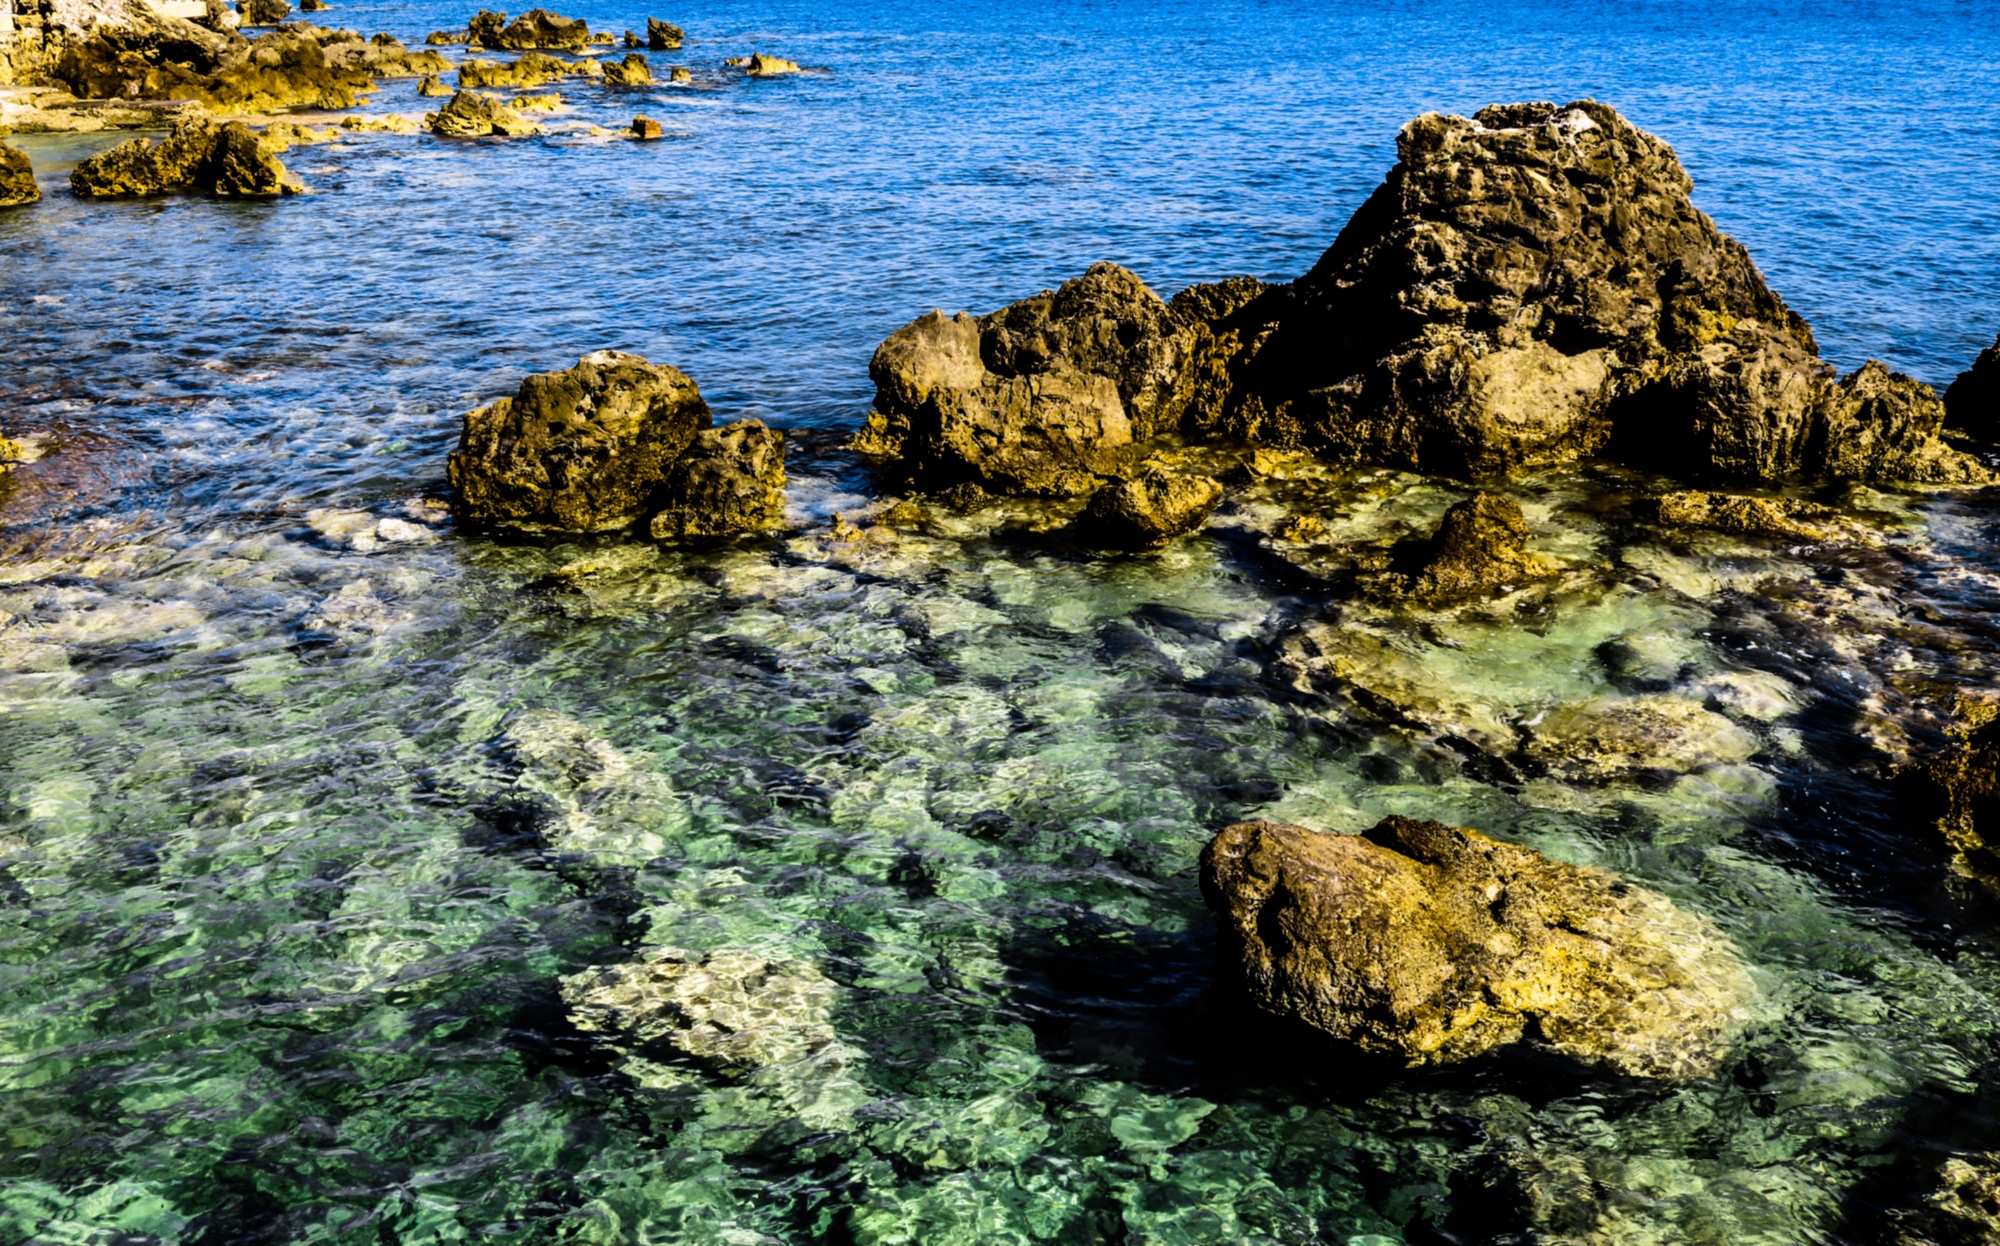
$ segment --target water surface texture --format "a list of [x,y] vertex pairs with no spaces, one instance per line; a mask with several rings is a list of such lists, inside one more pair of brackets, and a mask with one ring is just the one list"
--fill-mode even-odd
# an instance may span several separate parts
[[[662,120],[657,145],[569,134],[505,143],[369,134],[285,156],[317,194],[277,204],[75,202],[62,179],[113,136],[23,136],[48,198],[0,217],[0,430],[46,446],[4,499],[0,580],[0,1241],[46,1243],[1256,1243],[1869,1241],[1949,1150],[1990,1149],[2000,980],[1987,909],[1866,772],[1871,727],[1921,686],[1991,686],[2000,588],[1991,504],[1864,489],[1834,497],[1887,535],[1834,562],[1719,538],[1668,543],[1601,517],[1614,480],[1590,468],[1529,478],[1514,489],[1548,552],[1582,571],[1536,600],[1420,622],[1319,594],[1261,561],[1231,527],[1310,499],[1341,533],[1384,538],[1426,528],[1465,489],[1394,473],[1302,471],[1249,492],[1214,530],[1157,556],[1092,561],[967,520],[881,546],[831,539],[827,519],[878,503],[867,474],[835,448],[867,408],[873,344],[924,309],[989,309],[1115,258],[1168,294],[1197,280],[1304,272],[1390,165],[1397,126],[1421,111],[1594,95],[1675,144],[1706,210],[1743,242],[1843,369],[1872,356],[1942,385],[2000,330],[1999,10],[1989,5],[1111,3],[712,4],[676,11],[693,89],[560,85],[576,121]],[[1386,1074],[1257,1021],[1226,988],[1194,861],[1215,828],[1254,815],[1353,832],[1389,813],[1440,817],[1638,879],[1717,922],[1750,962],[1760,1002],[1722,1077],[1661,1088],[1506,1064],[1444,1075]],[[723,420],[757,416],[793,432],[793,536],[711,550],[495,540],[444,520],[443,461],[467,407],[608,346],[688,370]],[[560,979],[658,945],[798,960],[831,979],[841,1061],[740,1076],[662,1054],[626,1061],[569,1024]],[[1695,773],[1577,786],[1494,771],[1455,747],[1452,717],[1522,723],[1558,704],[1628,693],[1604,646],[1632,636],[1674,648],[1677,687],[1707,689],[1746,748]],[[1339,619],[1385,681],[1444,671],[1464,702],[1417,726],[1303,692],[1276,672],[1287,637],[1308,620]],[[435,4],[339,4],[323,21],[415,41],[471,12]],[[818,72],[750,83],[720,65],[760,49]],[[564,748],[612,775],[614,801],[580,799]],[[647,14],[596,3],[562,10],[622,32]],[[1833,606],[1876,621],[1858,631],[1813,622]],[[370,111],[420,107],[400,81]]]

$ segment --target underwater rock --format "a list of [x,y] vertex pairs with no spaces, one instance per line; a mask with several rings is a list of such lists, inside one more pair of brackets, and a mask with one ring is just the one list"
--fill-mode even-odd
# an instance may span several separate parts
[[620,61],[604,65],[604,80],[607,85],[622,86],[643,86],[652,85],[653,79],[647,59],[639,53],[629,53]]
[[1513,588],[1554,574],[1554,567],[1544,559],[1525,550],[1530,533],[1518,503],[1493,494],[1479,493],[1447,509],[1434,536],[1416,550],[1406,569],[1388,572],[1376,582],[1377,591],[1436,604]]
[[1303,627],[1285,642],[1276,673],[1300,692],[1312,695],[1344,698],[1376,717],[1452,740],[1463,741],[1492,756],[1510,755],[1517,746],[1517,732],[1490,698],[1481,697],[1440,676],[1421,648],[1402,638],[1387,637],[1363,628],[1316,622]]
[[1643,521],[1670,527],[1707,529],[1731,534],[1817,541],[1826,539],[1829,534],[1823,526],[1837,522],[1837,515],[1830,508],[1797,499],[1778,497],[1758,497],[1689,490],[1640,499],[1633,505],[1635,515]]
[[542,133],[540,126],[522,116],[520,111],[503,105],[497,98],[470,89],[462,89],[454,93],[450,101],[438,112],[425,115],[425,125],[436,134],[451,137],[480,137],[489,135],[530,136]]
[[603,861],[636,865],[659,856],[669,841],[684,834],[690,820],[684,803],[663,775],[634,760],[581,721],[549,711],[531,711],[515,717],[499,742],[501,754],[521,771],[515,788],[546,800],[554,815],[543,821],[542,830],[551,850],[586,854]]
[[1132,457],[1131,442],[1174,425],[1174,385],[1185,343],[1165,304],[1135,274],[1115,264],[1099,263],[1081,277],[983,317],[932,311],[898,330],[879,346],[869,368],[877,388],[876,407],[854,445],[864,454],[893,460],[928,487],[943,488],[968,479],[993,492],[1053,496],[1084,494],[1095,489],[1101,476],[1121,474]]
[[292,11],[288,0],[239,0],[239,10],[244,24],[251,26],[275,26],[285,21]]
[[536,7],[519,16],[502,29],[485,36],[479,28],[473,31],[475,37],[488,46],[509,50],[559,50],[581,52],[589,44],[589,33],[586,21],[561,16]]
[[682,29],[670,23],[647,17],[647,29],[646,46],[649,50],[660,51],[679,49],[683,45],[684,33]]
[[753,52],[746,67],[748,74],[753,77],[771,77],[799,73],[802,69],[796,62]]
[[0,207],[17,206],[36,202],[42,197],[29,158],[17,148],[0,141]]
[[1597,699],[1563,704],[1549,710],[1525,726],[1529,734],[1522,753],[1547,767],[1557,777],[1574,782],[1601,783],[1652,770],[1681,775],[1712,765],[1731,764],[1748,760],[1760,747],[1756,735],[1687,697],[1660,694]]
[[1222,485],[1211,477],[1177,473],[1151,466],[1134,477],[1106,483],[1093,494],[1068,530],[1072,539],[1095,548],[1138,550],[1159,546],[1201,527],[1223,495]]
[[1955,871],[2000,889],[2000,703],[1960,697],[1948,732],[1949,744],[1943,752],[1903,772],[1899,777],[1905,804],[1916,817],[1935,826],[1953,852]]
[[1897,1246],[2000,1246],[2000,1152],[1975,1152],[1951,1156],[1937,1170],[1935,1188],[1930,1191],[1909,1225],[1898,1238]]
[[422,97],[433,98],[448,97],[455,93],[453,89],[442,82],[439,75],[431,74],[424,77],[419,83],[417,89],[417,94]]
[[1970,368],[1959,374],[1943,395],[1948,424],[1954,429],[1987,442],[2000,441],[2000,337],[1993,345],[1982,351]]
[[785,499],[784,435],[755,419],[697,433],[672,467],[657,498],[661,508],[649,527],[655,539],[722,535],[771,529],[783,523]]
[[1829,389],[1823,400],[1813,449],[1820,473],[1840,480],[1892,480],[1942,484],[1986,483],[1993,474],[1971,457],[1946,445],[1938,435],[1946,419],[1946,407],[1931,388],[1872,359]]
[[1464,828],[1391,816],[1361,835],[1326,834],[1268,821],[1234,825],[1220,832],[1201,853],[1201,891],[1238,943],[1247,992],[1263,1009],[1300,1020],[1355,1047],[1415,1066],[1456,1061],[1516,1044],[1527,1044],[1637,1077],[1686,1078],[1715,1073],[1753,984],[1729,941],[1706,920],[1604,871],[1572,866]]
[[571,369],[526,377],[516,396],[466,414],[459,447],[448,459],[448,478],[458,493],[458,513],[472,519],[532,530],[595,531],[626,527],[645,516],[651,498],[677,458],[699,432],[710,427],[713,419],[694,382],[675,368],[614,350],[589,354]]
[[304,188],[260,143],[256,135],[240,122],[219,123],[203,114],[184,116],[160,142],[138,138],[81,161],[71,174],[72,192],[81,198],[142,197],[192,190],[228,197],[270,197],[301,192]]
[[830,1019],[836,985],[811,965],[795,960],[774,960],[747,949],[725,948],[699,955],[673,948],[653,948],[633,963],[583,971],[562,980],[561,991],[577,1029],[606,1036],[628,1049],[662,1044],[719,1072],[736,1073],[797,1062],[836,1043]]

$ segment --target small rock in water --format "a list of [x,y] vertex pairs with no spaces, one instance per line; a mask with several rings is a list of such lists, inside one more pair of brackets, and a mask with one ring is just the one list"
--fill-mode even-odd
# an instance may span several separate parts
[[443,83],[439,75],[435,74],[424,75],[418,85],[417,92],[419,96],[435,98],[448,97],[454,94],[452,88]]
[[699,433],[673,466],[660,493],[661,509],[651,522],[651,534],[657,539],[721,535],[771,529],[782,524],[785,498],[784,436],[755,419]]
[[670,23],[649,17],[647,21],[647,36],[646,45],[649,50],[658,51],[673,50],[681,47],[685,38],[682,29]]
[[1750,732],[1688,697],[1665,694],[1574,701],[1547,711],[1531,727],[1523,753],[1560,778],[1578,783],[1603,783],[1651,771],[1679,774],[1745,761],[1759,751],[1759,740]]
[[1457,1061],[1516,1044],[1528,1044],[1633,1076],[1682,1079],[1715,1073],[1754,988],[1733,946],[1709,922],[1607,872],[1568,865],[1471,830],[1391,816],[1361,836],[1325,834],[1278,823],[1241,823],[1221,831],[1201,854],[1201,890],[1239,945],[1245,985],[1257,1004],[1369,1051],[1415,1065]]
[[661,138],[663,134],[662,125],[656,120],[642,115],[635,117],[631,125],[631,131],[634,137],[643,140],[656,140]]
[[38,201],[41,195],[29,158],[20,150],[0,141],[0,207],[24,205]]
[[800,73],[802,68],[795,62],[755,52],[748,60],[747,69],[750,76],[757,77],[770,77]]
[[688,84],[692,82],[692,75],[690,70],[685,67],[676,66],[670,70],[670,82],[677,84]]
[[1493,494],[1479,493],[1448,508],[1435,535],[1413,552],[1409,568],[1382,576],[1378,587],[1387,594],[1409,596],[1425,602],[1442,603],[1514,588],[1554,575],[1555,568],[1544,559],[1525,550],[1530,534],[1518,503]]
[[590,36],[586,21],[561,16],[540,8],[534,8],[518,17],[502,29],[488,35],[483,29],[474,29],[475,37],[488,46],[512,50],[548,50],[581,51],[589,44]]
[[432,31],[425,39],[425,44],[433,46],[447,46],[465,42],[467,37],[465,32]]
[[303,12],[321,12],[328,11],[333,7],[324,0],[300,0],[299,9]]
[[541,127],[523,117],[519,110],[508,108],[495,97],[471,90],[458,90],[441,111],[426,115],[425,124],[435,133],[446,137],[529,136],[541,134]]
[[642,54],[629,52],[622,61],[604,65],[604,80],[607,85],[618,86],[643,86],[652,85],[653,79],[647,59]]
[[1139,550],[1157,547],[1201,527],[1222,496],[1222,485],[1208,476],[1184,475],[1153,466],[1133,478],[1106,484],[1091,495],[1082,513],[1070,524],[1069,535],[1079,543],[1105,549]]
[[533,111],[552,112],[561,108],[563,101],[559,93],[549,93],[519,96],[509,101],[507,106],[521,112]]

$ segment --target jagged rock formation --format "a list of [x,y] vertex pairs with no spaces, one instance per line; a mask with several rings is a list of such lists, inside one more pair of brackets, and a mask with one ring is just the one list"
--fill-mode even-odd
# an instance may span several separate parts
[[487,46],[510,50],[559,50],[577,52],[584,50],[590,41],[587,23],[580,19],[567,18],[536,7],[516,18],[502,29],[492,31],[475,24],[471,29],[474,38]]
[[244,124],[238,122],[220,123],[203,114],[182,118],[161,141],[138,138],[81,161],[71,175],[72,193],[85,198],[146,197],[184,191],[197,191],[224,197],[271,197],[302,192],[305,188]]
[[1970,368],[1958,375],[1943,396],[1949,425],[1953,428],[1990,443],[2000,441],[2000,337],[1993,345],[1982,351]]
[[661,508],[650,524],[650,533],[657,539],[711,536],[766,530],[783,522],[785,499],[784,438],[781,432],[767,428],[761,421],[749,420],[702,432],[693,439],[671,469],[657,500]]
[[584,532],[624,528],[649,515],[653,496],[684,449],[713,419],[694,382],[675,368],[614,350],[588,354],[574,368],[526,377],[513,397],[467,413],[458,449],[448,459],[448,474],[461,516],[523,529]]
[[604,66],[593,60],[568,61],[531,51],[508,64],[474,58],[461,63],[458,69],[458,81],[461,88],[530,88],[567,77],[596,77],[605,74]]
[[620,86],[648,86],[653,84],[653,79],[647,59],[639,53],[629,53],[619,62],[610,62],[603,66],[604,81],[607,85]]
[[29,159],[21,150],[0,141],[0,207],[17,206],[36,202],[42,197]]
[[1409,597],[1424,603],[1439,604],[1518,587],[1554,574],[1554,566],[1525,548],[1531,536],[1518,502],[1492,494],[1481,492],[1447,509],[1435,534],[1428,541],[1416,542],[1400,566],[1379,577],[1372,587],[1385,595]]
[[661,51],[678,49],[683,45],[684,33],[682,29],[670,23],[648,17],[646,45],[648,50]]
[[1107,483],[1094,492],[1068,530],[1072,539],[1095,548],[1135,550],[1154,548],[1201,527],[1223,495],[1222,485],[1211,477],[1176,473],[1151,466],[1131,478]]
[[2000,890],[2000,703],[1960,698],[1945,752],[1918,765],[1902,776],[1906,805],[1914,816],[1936,827],[1954,854],[1954,868],[1960,873]]
[[1523,1042],[1634,1076],[1674,1078],[1712,1074],[1722,1062],[1738,1011],[1753,994],[1753,985],[1729,942],[1706,920],[1678,909],[1664,897],[1599,870],[1571,866],[1461,828],[1391,816],[1361,836],[1323,834],[1277,823],[1245,823],[1223,829],[1201,854],[1201,887],[1239,949],[1246,989],[1261,1008],[1300,1020],[1361,1049],[1414,1065],[1451,1062]]
[[239,7],[243,24],[250,26],[274,26],[284,22],[291,12],[291,6],[288,0],[240,0]]
[[1825,540],[1829,534],[1828,526],[1837,522],[1837,515],[1830,508],[1798,499],[1735,495],[1687,489],[1636,501],[1633,510],[1639,519],[1666,527],[1704,529],[1740,535],[1812,541]]
[[435,133],[447,137],[530,136],[542,133],[541,127],[523,116],[521,110],[505,106],[497,98],[472,90],[459,90],[439,112],[426,114],[424,124]]

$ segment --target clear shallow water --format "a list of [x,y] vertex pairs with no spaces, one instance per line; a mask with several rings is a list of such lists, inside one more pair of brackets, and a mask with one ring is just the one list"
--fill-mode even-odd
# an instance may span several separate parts
[[[869,506],[867,478],[829,448],[867,406],[866,356],[883,334],[928,306],[988,308],[1115,257],[1168,293],[1196,279],[1303,271],[1387,168],[1397,125],[1424,108],[1596,94],[1677,145],[1707,210],[1744,241],[1843,367],[1873,355],[1942,383],[2000,328],[1992,195],[1995,13],[1991,8],[1318,7],[1104,5],[969,13],[956,6],[675,11],[698,72],[757,47],[831,72],[693,91],[565,89],[580,120],[659,116],[676,137],[652,146],[569,137],[494,145],[374,134],[287,157],[320,194],[287,204],[77,204],[55,187],[102,138],[22,138],[54,194],[0,222],[0,429],[51,439],[0,510],[12,559],[0,573],[0,1241],[1389,1242],[1408,1240],[1859,1242],[1946,1148],[1987,1146],[1995,997],[1988,913],[1898,821],[1866,751],[1870,721],[1945,683],[1992,684],[1993,516],[1983,503],[1850,498],[1896,517],[1883,550],[1802,558],[1720,538],[1665,545],[1601,516],[1605,481],[1573,473],[1523,483],[1530,521],[1574,573],[1530,610],[1417,621],[1313,591],[1265,560],[1243,531],[1282,505],[1318,510],[1348,533],[1387,537],[1430,522],[1459,492],[1401,476],[1349,476],[1253,489],[1210,535],[1155,558],[1090,562],[963,524],[883,550],[824,537],[700,554],[496,542],[427,522],[420,541],[351,540],[382,517],[425,519],[464,408],[600,346],[630,348],[687,368],[724,419],[756,415],[794,429],[794,513],[802,527]],[[1354,830],[1389,812],[1444,817],[1635,876],[1722,924],[1754,966],[1762,1002],[1725,1078],[1663,1091],[1512,1067],[1407,1079],[1349,1065],[1252,1021],[1222,987],[1192,865],[1215,827],[1254,814]],[[811,962],[838,984],[833,1027],[861,1055],[837,1105],[807,1120],[786,1090],[682,1067],[636,1073],[567,1026],[558,979],[649,945],[753,949]],[[1592,788],[1507,778],[1439,742],[1461,719],[1510,723],[1614,688],[1600,644],[1657,632],[1683,646],[1684,682],[1754,676],[1731,721],[1757,743],[1748,763]],[[1377,668],[1446,670],[1464,702],[1414,730],[1273,675],[1295,623],[1323,617],[1380,640]],[[670,791],[647,826],[602,822],[572,842],[546,820],[562,786],[520,759],[524,714],[561,714]],[[414,41],[467,10],[356,4],[323,16]],[[641,13],[582,8],[594,25],[641,26]],[[418,107],[406,82],[383,88],[376,110]],[[1818,620],[1825,604],[1869,611],[1861,627]]]

